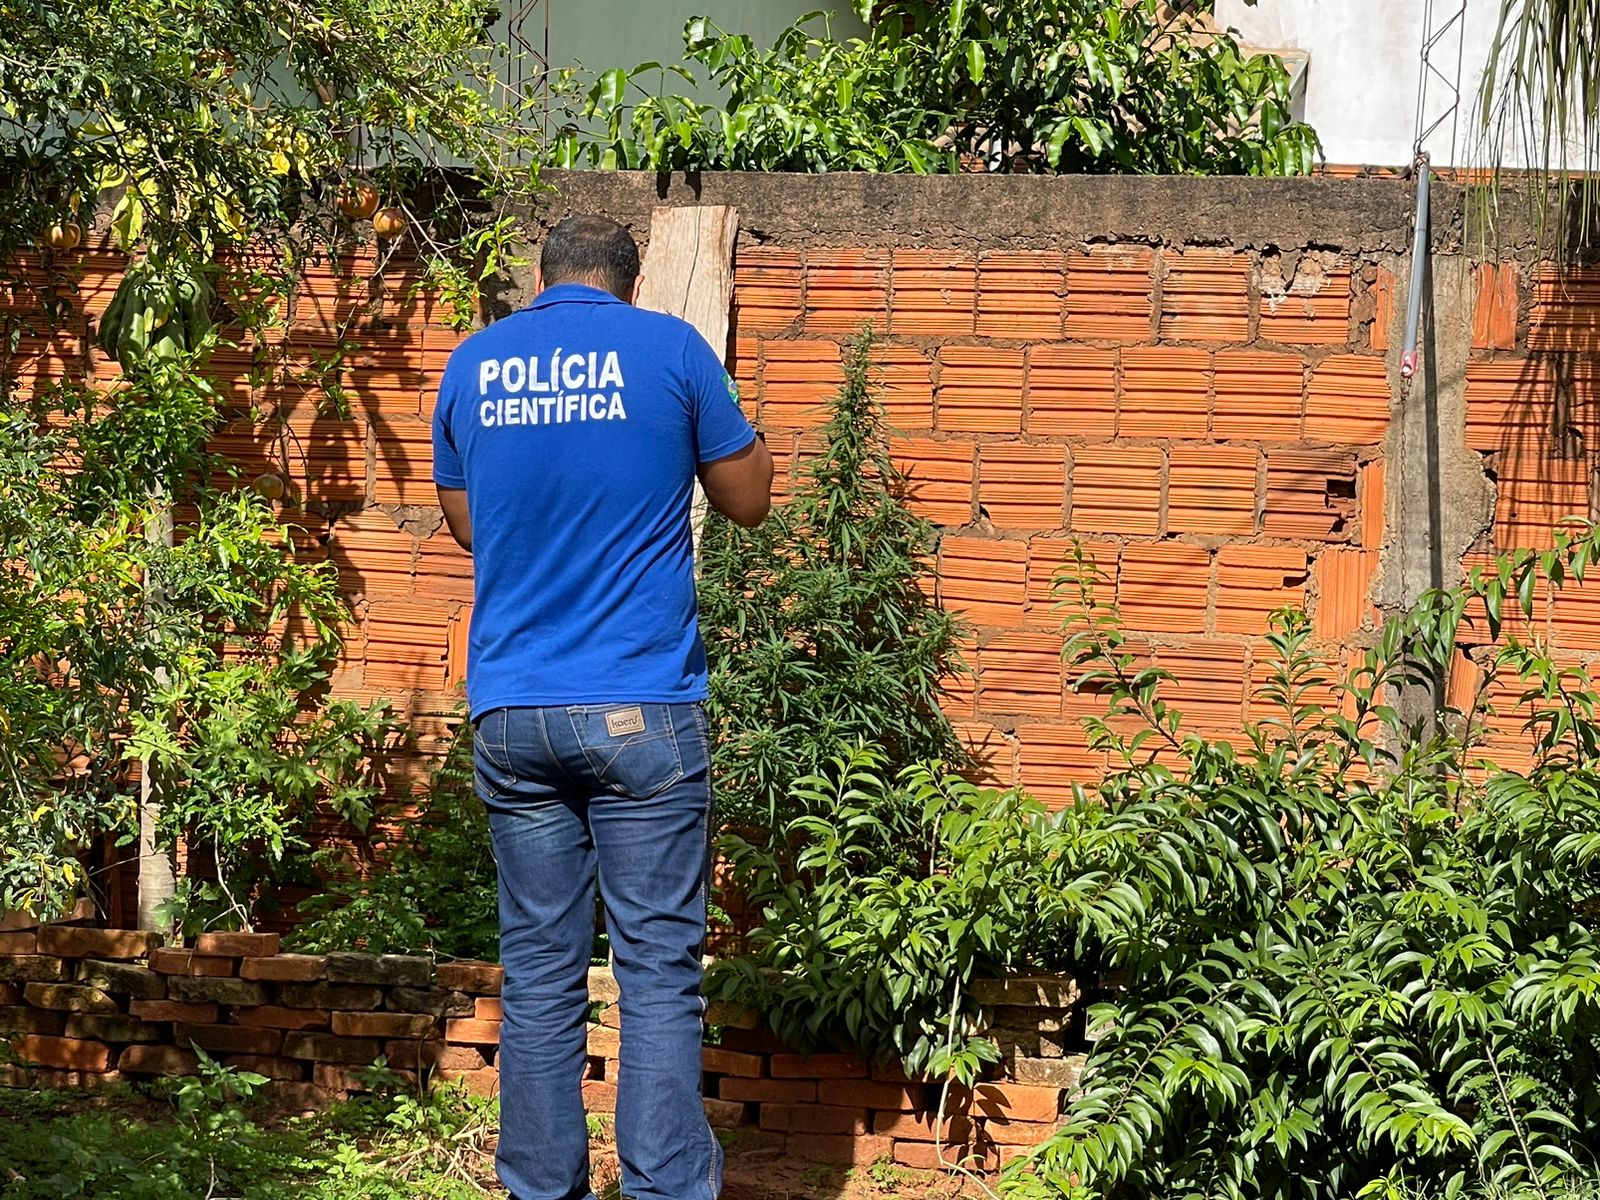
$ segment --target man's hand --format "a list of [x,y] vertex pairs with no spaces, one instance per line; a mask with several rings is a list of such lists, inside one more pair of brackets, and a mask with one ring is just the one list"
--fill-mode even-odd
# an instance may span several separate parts
[[467,500],[467,492],[463,489],[455,489],[438,487],[437,491],[440,503],[449,531],[460,546],[470,554],[472,550],[472,529]]
[[765,518],[771,508],[771,489],[774,470],[772,458],[763,440],[758,437],[739,452],[700,466],[699,478],[711,508],[741,526],[752,529]]

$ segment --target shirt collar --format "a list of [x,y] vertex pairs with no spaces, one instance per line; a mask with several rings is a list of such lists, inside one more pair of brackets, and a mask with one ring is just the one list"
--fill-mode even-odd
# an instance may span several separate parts
[[566,302],[622,304],[622,300],[606,290],[581,283],[563,283],[546,287],[528,306],[531,309],[539,309]]

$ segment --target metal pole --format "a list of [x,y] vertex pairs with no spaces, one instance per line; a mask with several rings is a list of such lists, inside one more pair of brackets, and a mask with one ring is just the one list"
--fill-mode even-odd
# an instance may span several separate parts
[[1414,162],[1417,186],[1410,282],[1403,356],[1401,360],[1401,376],[1409,381],[1415,373],[1418,362],[1418,339],[1423,296],[1424,264],[1429,248],[1431,161],[1429,152],[1419,150]]

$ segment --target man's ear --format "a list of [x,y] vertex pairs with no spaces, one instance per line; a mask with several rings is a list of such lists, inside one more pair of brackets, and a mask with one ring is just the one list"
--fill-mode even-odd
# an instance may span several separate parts
[[542,270],[542,266],[535,262],[533,273],[533,288],[536,295],[544,289],[544,284]]
[[642,288],[643,277],[641,275],[635,278],[628,300],[630,304],[637,305]]

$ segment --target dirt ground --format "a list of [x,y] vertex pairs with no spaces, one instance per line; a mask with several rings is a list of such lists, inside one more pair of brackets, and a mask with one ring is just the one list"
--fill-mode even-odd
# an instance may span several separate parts
[[[777,1151],[763,1147],[741,1147],[736,1133],[728,1142],[723,1200],[987,1200],[985,1188],[961,1177],[881,1163],[855,1169],[798,1163],[781,1157]],[[596,1139],[591,1146],[595,1194],[603,1200],[617,1195],[618,1172],[614,1149],[607,1139]]]

